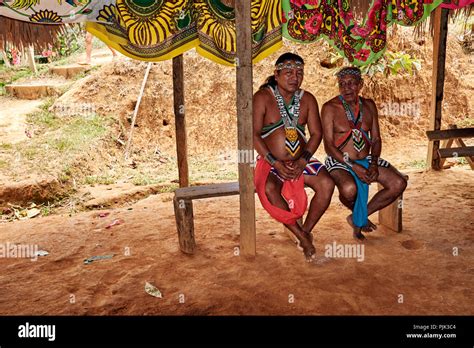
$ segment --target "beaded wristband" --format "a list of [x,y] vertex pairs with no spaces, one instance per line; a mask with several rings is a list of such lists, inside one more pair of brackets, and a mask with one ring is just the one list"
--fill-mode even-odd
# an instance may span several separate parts
[[312,156],[311,152],[310,152],[307,150],[306,150],[301,154],[301,158],[302,157],[307,161],[305,162],[309,162]]
[[265,156],[265,160],[271,165],[273,166],[277,160],[273,155],[272,153],[268,152]]

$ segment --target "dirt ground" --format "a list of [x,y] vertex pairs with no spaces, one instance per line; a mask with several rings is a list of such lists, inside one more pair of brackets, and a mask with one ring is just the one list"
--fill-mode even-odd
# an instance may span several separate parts
[[[194,205],[197,252],[191,256],[182,254],[179,250],[170,194],[155,195],[130,206],[111,210],[107,217],[101,218],[98,211],[82,213],[73,216],[61,215],[19,222],[0,226],[0,243],[35,244],[50,254],[35,261],[11,258],[0,260],[0,315],[83,315],[178,315],[277,314],[281,315],[328,314],[410,314],[472,315],[474,311],[474,249],[474,189],[474,172],[466,169],[453,168],[442,172],[412,172],[404,199],[404,231],[396,233],[382,227],[368,236],[361,263],[354,258],[325,258],[326,244],[355,244],[345,220],[346,211],[334,196],[329,209],[318,225],[315,240],[319,259],[308,265],[278,223],[272,220],[257,201],[257,256],[251,261],[235,255],[238,245],[239,221],[237,196],[196,201]],[[150,296],[144,291],[145,281],[154,284],[164,295],[161,299]],[[112,259],[96,261],[87,265],[82,261],[92,256],[115,254]],[[123,224],[105,228],[113,219],[123,219]]]
[[[194,201],[195,228],[197,251],[193,256],[180,253],[173,211],[172,195],[149,185],[139,189],[126,178],[111,185],[80,186],[79,193],[90,197],[90,210],[111,202],[114,208],[75,213],[65,208],[52,215],[0,224],[0,253],[12,245],[34,245],[50,254],[32,261],[28,258],[0,257],[0,315],[222,315],[237,314],[260,315],[424,315],[474,315],[474,186],[474,173],[465,163],[439,172],[424,171],[427,148],[426,131],[429,120],[432,42],[428,36],[422,44],[399,35],[389,49],[406,51],[421,58],[422,70],[414,76],[393,76],[375,81],[368,79],[363,95],[374,99],[381,110],[384,104],[410,103],[419,106],[420,114],[380,112],[383,141],[382,157],[410,176],[403,207],[404,232],[396,233],[380,225],[364,244],[363,259],[325,257],[326,246],[355,244],[345,218],[348,212],[339,202],[336,191],[330,207],[317,226],[315,241],[318,259],[309,265],[283,230],[261,207],[257,197],[257,256],[251,260],[239,256],[239,196]],[[215,168],[196,162],[200,156],[210,163],[235,152],[237,146],[236,111],[228,105],[235,105],[235,71],[204,59],[192,51],[185,53],[186,114],[191,180],[213,181]],[[77,81],[70,90],[55,101],[53,107],[90,104],[98,114],[119,120],[113,130],[117,139],[125,140],[146,64],[120,58],[112,61],[110,52],[105,48],[94,52],[92,65],[105,64],[86,77]],[[150,176],[165,170],[176,180],[171,61],[154,63],[137,120],[131,157],[135,166],[153,169]],[[443,109],[443,130],[450,122],[472,128],[474,67],[471,56],[464,55],[452,36],[448,43],[446,80]],[[337,93],[333,71],[322,67],[320,62],[331,57],[327,44],[295,45],[285,42],[286,49],[301,54],[306,61],[304,88],[316,95],[320,105]],[[42,103],[1,97],[0,142],[4,148],[21,141],[28,141],[26,115]],[[93,149],[97,156],[87,156],[76,163],[81,169],[91,167],[92,174],[105,173],[123,153],[123,148],[111,141],[112,146]],[[254,67],[254,86],[255,90],[273,70],[272,65],[283,49]],[[152,297],[144,291],[146,281],[161,290],[163,298]],[[86,258],[112,254],[113,258],[84,264]],[[217,168],[220,174],[236,173],[237,165]],[[1,174],[0,183],[12,183],[12,178]],[[321,146],[316,155],[324,160],[324,150]],[[168,161],[160,162],[154,154],[163,155]],[[120,224],[107,228],[117,218]]]

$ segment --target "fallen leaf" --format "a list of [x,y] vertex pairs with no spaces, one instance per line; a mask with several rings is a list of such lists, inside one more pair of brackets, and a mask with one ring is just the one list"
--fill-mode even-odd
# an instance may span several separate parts
[[146,282],[145,287],[145,291],[150,295],[159,298],[163,298],[162,293],[154,286],[148,282]]
[[30,219],[35,217],[39,215],[41,212],[40,210],[36,208],[32,208],[32,209],[27,210],[27,218],[31,218]]

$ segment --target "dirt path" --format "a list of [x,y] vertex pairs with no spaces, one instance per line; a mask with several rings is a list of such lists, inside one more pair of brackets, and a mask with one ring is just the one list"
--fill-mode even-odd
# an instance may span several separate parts
[[[194,256],[186,256],[179,251],[170,194],[152,196],[127,208],[110,210],[111,215],[102,218],[95,212],[80,213],[71,217],[64,215],[0,225],[0,243],[34,244],[51,254],[33,262],[28,259],[8,258],[0,259],[0,313],[4,315],[105,314],[171,315],[188,314],[282,314],[289,315],[312,314],[410,314],[474,314],[474,255],[474,220],[472,214],[474,207],[473,170],[454,168],[443,172],[411,173],[404,205],[404,231],[398,234],[381,227],[367,239],[362,263],[353,258],[325,258],[324,254],[327,244],[354,244],[345,221],[346,211],[334,196],[330,207],[318,226],[316,239],[318,263],[306,264],[301,253],[291,243],[279,224],[272,220],[257,202],[257,257],[251,262],[234,255],[238,244],[238,197],[219,198],[195,201],[195,230],[198,248]],[[164,295],[163,299],[154,298],[144,292],[146,280],[158,287]],[[113,258],[86,265],[82,262],[89,256],[115,254]],[[114,219],[123,219],[123,224],[106,228]]]
[[7,144],[14,144],[27,139],[25,132],[27,130],[26,115],[37,111],[43,100],[22,100],[6,97],[0,97],[0,143]]

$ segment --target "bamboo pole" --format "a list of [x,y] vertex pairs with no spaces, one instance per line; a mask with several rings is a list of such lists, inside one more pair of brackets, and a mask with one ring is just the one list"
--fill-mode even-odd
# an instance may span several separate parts
[[149,62],[147,66],[147,67],[138,98],[133,115],[128,139],[125,153],[125,157],[126,161],[128,159],[132,141],[133,133],[135,125],[136,119],[144,92],[147,80],[153,63]]

